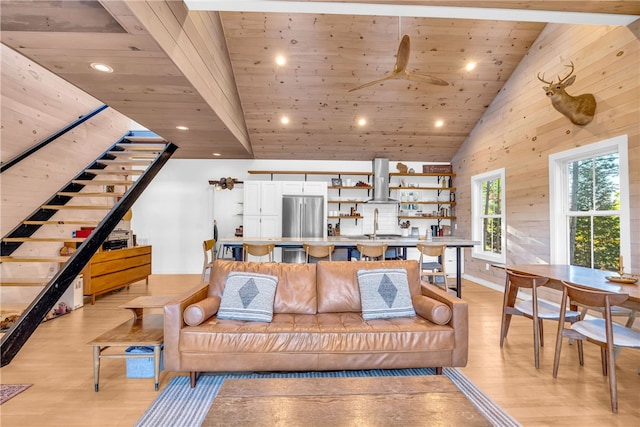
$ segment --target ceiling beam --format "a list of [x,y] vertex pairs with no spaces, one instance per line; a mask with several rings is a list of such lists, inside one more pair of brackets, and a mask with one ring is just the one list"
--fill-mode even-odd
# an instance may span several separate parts
[[639,15],[556,11],[547,10],[509,9],[481,7],[465,7],[424,5],[387,3],[313,1],[257,0],[229,1],[225,0],[182,0],[191,11],[216,11],[302,13],[323,14],[362,15],[443,18],[503,21],[537,22],[570,24],[626,26],[638,19]]

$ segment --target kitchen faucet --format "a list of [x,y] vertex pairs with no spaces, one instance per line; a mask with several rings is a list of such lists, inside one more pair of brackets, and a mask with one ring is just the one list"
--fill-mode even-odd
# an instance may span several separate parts
[[373,238],[375,241],[377,234],[377,232],[379,228],[378,220],[379,212],[378,208],[375,208],[374,211],[374,225]]

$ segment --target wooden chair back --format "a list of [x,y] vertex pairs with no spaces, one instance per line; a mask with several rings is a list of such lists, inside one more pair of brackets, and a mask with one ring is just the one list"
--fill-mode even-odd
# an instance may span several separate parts
[[243,243],[243,258],[245,262],[248,261],[248,255],[256,256],[260,257],[269,255],[269,262],[273,262],[273,252],[275,248],[275,244],[253,244]]
[[361,260],[367,259],[368,260],[378,259],[381,260],[385,260],[385,256],[388,244],[363,244],[357,243],[357,249],[361,255]]
[[332,244],[328,245],[316,245],[303,243],[303,248],[306,254],[306,262],[308,263],[310,257],[319,258],[327,258],[330,262],[332,259],[332,254],[336,246]]
[[203,264],[203,268],[201,276],[201,281],[204,281],[206,277],[206,271],[213,266],[213,262],[215,261],[215,250],[216,240],[214,239],[203,240],[203,253],[204,259]]

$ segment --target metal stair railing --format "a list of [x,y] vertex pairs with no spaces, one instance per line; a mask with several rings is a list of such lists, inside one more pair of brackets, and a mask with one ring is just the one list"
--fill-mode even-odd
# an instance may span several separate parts
[[4,172],[8,169],[36,152],[47,145],[68,132],[104,110],[109,107],[105,104],[87,114],[79,117],[78,119],[59,130],[15,157],[7,161],[0,164],[0,173]]
[[36,297],[19,318],[4,335],[0,342],[0,367],[9,364],[38,326],[100,247],[159,171],[166,163],[178,147],[174,144],[169,142],[164,149],[132,185],[124,195],[114,206],[77,250]]

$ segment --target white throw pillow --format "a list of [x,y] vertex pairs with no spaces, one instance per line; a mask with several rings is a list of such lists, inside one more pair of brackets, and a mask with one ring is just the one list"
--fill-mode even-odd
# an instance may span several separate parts
[[416,316],[409,289],[406,269],[360,269],[357,273],[361,299],[363,319],[367,320],[406,317]]
[[276,288],[278,281],[277,277],[263,274],[243,272],[233,272],[228,275],[218,311],[217,318],[222,319],[267,322],[271,322],[273,317],[273,306]]

